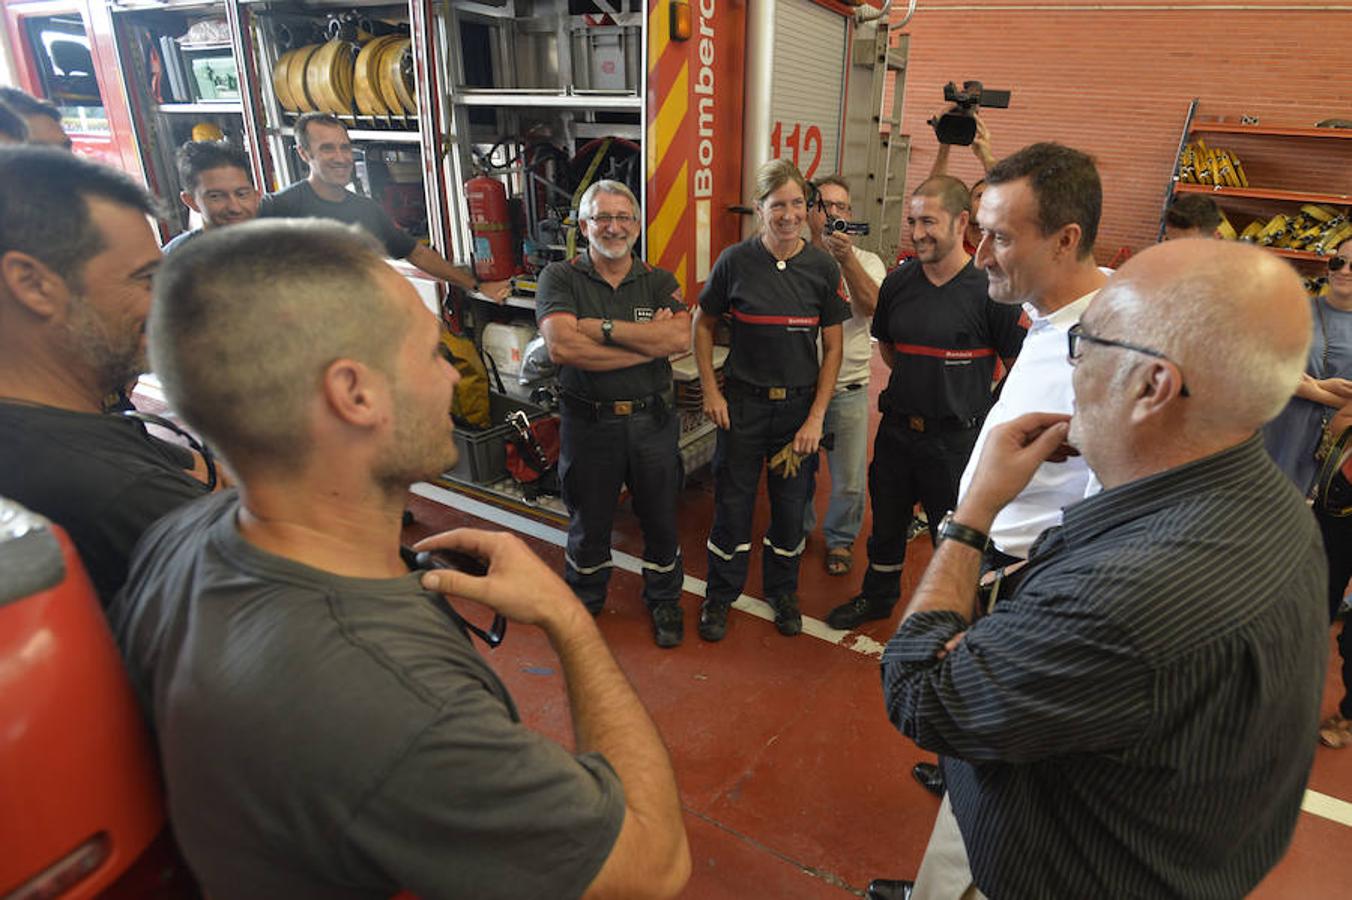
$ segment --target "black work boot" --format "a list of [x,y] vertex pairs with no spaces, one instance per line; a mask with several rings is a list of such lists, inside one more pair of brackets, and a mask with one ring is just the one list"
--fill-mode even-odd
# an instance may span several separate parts
[[827,624],[838,630],[850,630],[867,621],[890,618],[894,604],[890,602],[872,600],[861,594],[832,610],[826,617]]
[[797,636],[802,630],[801,615],[799,609],[799,600],[796,593],[784,596],[770,599],[770,604],[775,610],[774,622],[777,629],[783,636]]
[[683,611],[676,601],[666,601],[652,604],[651,610],[654,638],[656,645],[662,648],[674,648],[683,642]]
[[913,892],[914,882],[910,881],[886,879],[874,879],[868,886],[865,900],[909,900]]
[[927,791],[937,797],[942,797],[945,790],[945,784],[942,769],[937,765],[931,763],[921,762],[912,767],[912,774],[916,781]]
[[698,629],[699,635],[705,641],[716,642],[722,640],[726,632],[730,603],[711,601],[706,599],[701,605],[700,618]]

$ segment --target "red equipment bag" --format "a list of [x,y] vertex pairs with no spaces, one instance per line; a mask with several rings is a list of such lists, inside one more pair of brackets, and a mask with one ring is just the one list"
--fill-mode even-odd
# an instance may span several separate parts
[[559,493],[557,468],[560,448],[559,417],[552,415],[529,420],[524,412],[518,411],[508,415],[507,422],[514,429],[506,444],[506,464],[509,474],[519,483],[534,489],[526,491],[528,496],[540,493]]

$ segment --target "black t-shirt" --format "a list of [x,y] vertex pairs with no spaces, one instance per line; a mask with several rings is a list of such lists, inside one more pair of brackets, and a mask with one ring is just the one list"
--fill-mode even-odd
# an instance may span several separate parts
[[852,312],[843,290],[838,264],[828,253],[808,243],[801,252],[786,260],[783,270],[757,234],[724,250],[718,258],[700,295],[701,311],[713,315],[731,314],[731,339],[724,371],[728,378],[763,387],[803,387],[816,383],[819,366],[817,344],[819,328],[839,324],[850,318]]
[[194,465],[190,452],[150,435],[141,422],[118,415],[83,413],[42,406],[0,402],[0,494],[16,501],[62,526],[70,535],[105,608],[125,580],[129,555],[145,529],[162,515],[206,493],[206,487],[185,471]]
[[258,213],[259,218],[324,218],[361,226],[383,244],[390,258],[405,259],[415,248],[418,242],[394,223],[379,204],[367,198],[345,190],[343,201],[333,202],[319,197],[307,181],[300,181],[276,193],[265,196],[260,203]]
[[970,262],[942,287],[931,284],[918,260],[910,260],[893,270],[882,283],[872,328],[873,336],[894,350],[894,363],[887,388],[879,399],[883,412],[920,415],[929,418],[954,417],[968,419],[984,415],[992,404],[991,385],[997,357],[1012,359],[1020,350],[1025,332],[1019,306],[1000,304],[989,299],[987,274]]
[[[651,266],[634,255],[631,270],[615,289],[596,271],[588,253],[584,251],[570,261],[551,263],[540,275],[537,292],[537,323],[558,313],[569,313],[578,318],[609,318],[620,321],[647,322],[660,307],[682,312],[686,309],[677,280],[670,272]],[[635,366],[609,371],[588,371],[574,366],[560,365],[559,380],[565,391],[593,400],[637,399],[668,390],[672,383],[671,366],[663,356]]]
[[345,578],[264,552],[237,532],[238,494],[229,490],[166,518],[145,534],[111,619],[133,682],[155,725],[175,833],[188,861],[211,897],[304,900],[384,900],[404,888],[422,898],[558,898],[579,896],[605,864],[625,816],[623,787],[609,763],[598,753],[575,755],[524,725],[505,687],[462,631],[451,624],[413,574],[392,578]]

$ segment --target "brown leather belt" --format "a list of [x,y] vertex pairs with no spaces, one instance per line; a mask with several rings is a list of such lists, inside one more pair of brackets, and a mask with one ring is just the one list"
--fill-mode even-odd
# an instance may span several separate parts
[[572,394],[563,394],[564,405],[594,419],[610,417],[619,418],[630,416],[636,413],[651,409],[656,410],[670,405],[673,400],[669,396],[659,393],[644,398],[606,401],[594,401]]
[[806,393],[815,392],[816,384],[801,386],[762,386],[729,379],[726,386],[729,392],[774,401],[780,401],[801,396]]

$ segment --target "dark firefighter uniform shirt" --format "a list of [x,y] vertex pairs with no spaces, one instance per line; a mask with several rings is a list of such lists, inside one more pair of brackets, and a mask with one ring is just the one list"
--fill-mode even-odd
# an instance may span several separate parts
[[[678,313],[686,310],[679,284],[672,273],[649,265],[634,255],[631,270],[615,289],[595,269],[588,253],[584,251],[570,261],[550,263],[540,275],[537,291],[537,322],[541,323],[552,315],[567,313],[579,318],[611,319],[615,321],[649,322],[658,309],[666,308]],[[565,392],[596,401],[639,399],[670,390],[673,372],[668,360],[662,356],[635,366],[609,371],[590,371],[567,365],[559,366],[559,380]]]
[[959,273],[942,286],[932,285],[918,260],[911,259],[890,273],[881,286],[872,328],[873,337],[894,350],[894,363],[887,388],[879,399],[882,412],[964,420],[984,416],[993,403],[991,387],[997,358],[1014,359],[1021,347],[1026,329],[1020,324],[1021,306],[996,303],[988,298],[988,276],[970,261]]
[[379,241],[392,259],[406,259],[417,246],[417,240],[397,226],[377,202],[346,190],[342,201],[336,202],[325,200],[317,194],[307,181],[300,181],[276,193],[265,196],[259,204],[258,218],[323,218],[360,226]]
[[817,342],[819,329],[844,322],[852,313],[842,289],[839,268],[829,254],[809,243],[779,270],[776,259],[756,235],[722,251],[701,291],[700,306],[706,315],[730,315],[732,340],[724,370],[727,378],[762,387],[803,387],[815,384],[819,368]]

